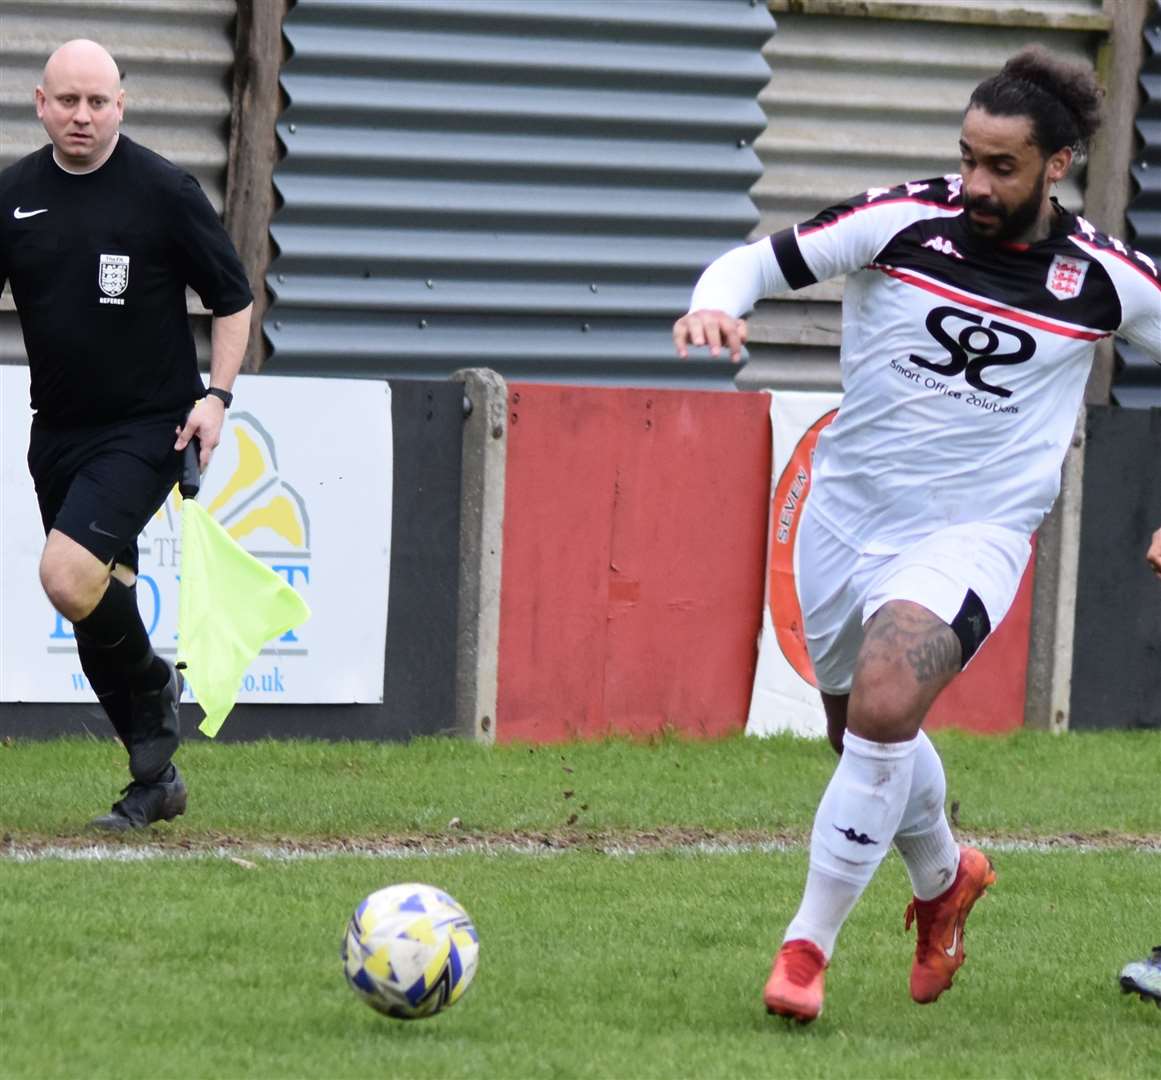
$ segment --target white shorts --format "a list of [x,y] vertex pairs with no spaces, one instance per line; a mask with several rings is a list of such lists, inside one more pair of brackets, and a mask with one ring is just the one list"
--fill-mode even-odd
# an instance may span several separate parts
[[966,524],[942,528],[904,551],[891,555],[863,554],[828,529],[811,510],[807,502],[798,539],[798,581],[805,636],[820,691],[837,695],[849,693],[866,622],[887,602],[902,600],[922,605],[955,630],[962,644],[966,665],[989,632],[1000,624],[1013,602],[1030,555],[1030,542],[1024,534],[991,524]]

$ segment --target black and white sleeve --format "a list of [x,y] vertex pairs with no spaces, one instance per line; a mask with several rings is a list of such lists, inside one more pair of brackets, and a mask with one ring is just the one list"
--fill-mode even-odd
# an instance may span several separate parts
[[853,272],[869,264],[897,233],[917,220],[939,216],[957,216],[962,210],[957,197],[951,198],[944,181],[922,181],[891,188],[872,189],[848,201],[829,208],[808,221],[780,231],[760,241],[732,249],[711,263],[696,285],[689,310],[719,309],[737,317],[752,309],[757,300]]

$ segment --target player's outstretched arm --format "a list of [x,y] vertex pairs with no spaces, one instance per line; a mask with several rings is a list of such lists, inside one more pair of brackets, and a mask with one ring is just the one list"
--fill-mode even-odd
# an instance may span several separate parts
[[720,310],[702,309],[690,312],[675,322],[673,329],[673,338],[677,354],[682,359],[688,358],[690,346],[697,347],[708,346],[712,357],[717,358],[723,345],[727,348],[731,361],[738,362],[747,339],[747,322]]
[[1146,556],[1146,560],[1157,576],[1161,579],[1161,527],[1154,534]]
[[678,357],[687,358],[689,347],[707,346],[716,358],[724,345],[736,363],[746,340],[743,318],[761,298],[770,297],[863,269],[898,232],[920,219],[958,216],[961,211],[958,185],[952,186],[946,179],[908,183],[897,188],[876,188],[823,211],[808,221],[728,251],[711,262],[697,282],[686,314],[674,325],[673,336]]
[[748,331],[742,315],[751,310],[758,299],[784,289],[787,285],[779,270],[769,239],[731,249],[716,259],[705,269],[693,291],[689,311],[674,324],[673,338],[677,355],[683,359],[689,356],[689,347],[707,347],[716,359],[725,345],[732,361],[739,362]]

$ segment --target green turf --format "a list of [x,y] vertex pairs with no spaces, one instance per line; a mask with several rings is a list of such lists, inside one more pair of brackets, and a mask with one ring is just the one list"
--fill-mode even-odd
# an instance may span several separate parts
[[[224,834],[243,838],[296,837],[375,837],[398,832],[443,832],[452,818],[460,818],[460,833],[514,829],[632,829],[678,825],[721,830],[806,830],[836,760],[824,742],[786,738],[759,740],[739,736],[706,743],[671,738],[540,747],[502,745],[490,749],[461,741],[428,739],[401,744],[286,742],[239,744],[188,743],[178,757],[191,791],[188,816],[157,832],[176,838]],[[1161,757],[1161,732],[1107,733],[1062,736],[1028,733],[1002,739],[940,732],[934,738],[947,766],[949,801],[958,804],[958,823],[966,830],[1047,833],[1121,831],[1161,835],[1161,801],[1157,796],[1157,764]],[[16,837],[74,834],[97,811],[109,806],[125,776],[123,751],[110,740],[72,739],[49,742],[18,741],[0,747],[0,830]]]
[[[771,952],[797,901],[805,868],[802,852],[709,855],[673,852],[626,857],[574,851],[548,856],[468,854],[404,860],[346,857],[288,863],[254,857],[255,870],[213,857],[123,864],[0,861],[0,1076],[21,1078],[430,1077],[530,1078],[713,1077],[1155,1077],[1161,1012],[1115,989],[1118,966],[1142,953],[1161,927],[1157,854],[1123,851],[996,854],[999,882],[967,925],[968,963],[944,1000],[922,1009],[907,999],[911,940],[901,924],[909,889],[899,859],[890,857],[842,933],[821,1021],[804,1029],[767,1016],[759,999]],[[356,900],[377,886],[407,879],[446,887],[470,910],[481,934],[481,964],[476,983],[461,1002],[440,1017],[409,1024],[380,1017],[355,998],[344,983],[338,958],[339,933]]]

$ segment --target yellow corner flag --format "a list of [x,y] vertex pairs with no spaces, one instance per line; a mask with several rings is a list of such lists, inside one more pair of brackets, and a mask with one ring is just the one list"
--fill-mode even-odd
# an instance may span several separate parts
[[282,577],[244,550],[213,517],[190,497],[182,501],[182,542],[178,629],[178,659],[205,715],[198,728],[207,736],[215,736],[234,705],[244,674],[265,643],[302,624],[311,614],[304,600]]

